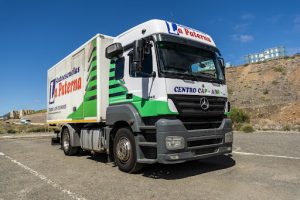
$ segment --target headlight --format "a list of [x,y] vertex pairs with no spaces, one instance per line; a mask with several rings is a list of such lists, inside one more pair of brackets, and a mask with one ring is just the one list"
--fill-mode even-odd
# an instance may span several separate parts
[[233,141],[233,133],[231,132],[229,132],[225,134],[225,143],[232,143]]
[[179,136],[167,136],[166,139],[166,147],[168,150],[172,150],[183,149],[185,146],[185,141],[183,137]]

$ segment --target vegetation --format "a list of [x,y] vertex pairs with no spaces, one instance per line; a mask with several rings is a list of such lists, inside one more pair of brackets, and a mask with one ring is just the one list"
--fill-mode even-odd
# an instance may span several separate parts
[[230,115],[231,120],[232,118],[233,124],[233,128],[236,130],[245,132],[249,133],[250,132],[254,132],[254,128],[249,124],[250,122],[250,118],[249,114],[244,111],[244,110],[237,108],[232,108]]
[[285,68],[282,66],[275,66],[277,67],[273,67],[273,70],[276,72],[285,73]]
[[6,133],[6,130],[2,127],[0,127],[0,134],[2,134]]
[[261,96],[259,99],[264,102],[269,102],[271,100],[265,96]]
[[232,108],[230,116],[231,120],[232,118],[233,123],[249,123],[250,121],[250,117],[246,112],[241,109],[237,108]]
[[269,93],[268,89],[264,89],[263,94],[265,95]]
[[17,130],[15,129],[8,129],[7,132],[8,133],[12,134],[17,133]]
[[47,111],[47,109],[42,109],[40,110],[36,110],[32,113],[28,114],[30,115],[40,113],[46,113]]
[[240,130],[246,133],[254,132],[254,128],[249,124],[244,124],[241,128]]
[[285,131],[290,131],[291,130],[291,126],[289,124],[285,124],[287,125],[284,125],[282,129]]
[[56,127],[50,127],[47,125],[35,125],[17,124],[0,122],[0,134],[3,134],[7,133],[11,134],[20,133],[25,133],[42,132],[53,132],[58,128]]
[[243,125],[243,123],[233,123],[233,129],[239,131],[240,131]]
[[273,85],[277,85],[279,82],[277,80],[273,80],[272,83]]

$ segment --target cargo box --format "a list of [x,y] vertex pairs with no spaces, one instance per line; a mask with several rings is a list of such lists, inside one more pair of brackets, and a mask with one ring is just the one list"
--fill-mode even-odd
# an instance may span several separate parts
[[51,124],[64,123],[76,123],[99,122],[104,122],[106,117],[106,109],[109,102],[108,98],[109,70],[109,60],[105,58],[105,48],[113,42],[113,38],[108,36],[98,34],[48,70],[47,87],[47,122]]

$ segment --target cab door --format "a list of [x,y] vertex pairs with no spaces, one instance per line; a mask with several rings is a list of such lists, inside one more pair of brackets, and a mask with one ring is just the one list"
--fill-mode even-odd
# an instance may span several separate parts
[[157,115],[166,114],[166,110],[169,111],[167,103],[167,97],[165,83],[164,78],[158,77],[158,70],[155,50],[153,42],[151,40],[149,49],[144,53],[140,71],[134,70],[133,59],[133,49],[129,50],[126,54],[125,64],[126,63],[125,71],[124,82],[127,89],[127,98],[134,106],[138,111],[142,117],[159,116]]

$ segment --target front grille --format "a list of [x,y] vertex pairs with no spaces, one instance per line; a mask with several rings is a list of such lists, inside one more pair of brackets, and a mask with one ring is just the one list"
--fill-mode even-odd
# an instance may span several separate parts
[[202,155],[206,154],[215,153],[218,151],[218,148],[216,148],[212,147],[214,148],[199,149],[194,151],[196,155]]
[[222,138],[211,138],[213,139],[200,140],[192,141],[188,141],[187,144],[188,147],[192,147],[205,146],[211,145],[222,144],[222,140],[223,142]]
[[[176,117],[181,120],[186,128],[186,129],[190,130],[201,129],[207,129],[218,128],[221,124],[224,117],[225,107],[226,102],[228,98],[222,97],[203,96],[189,95],[167,95],[174,103],[179,113],[180,114]],[[203,110],[200,104],[200,100],[202,97],[206,97],[209,103],[209,107],[207,110]]]

